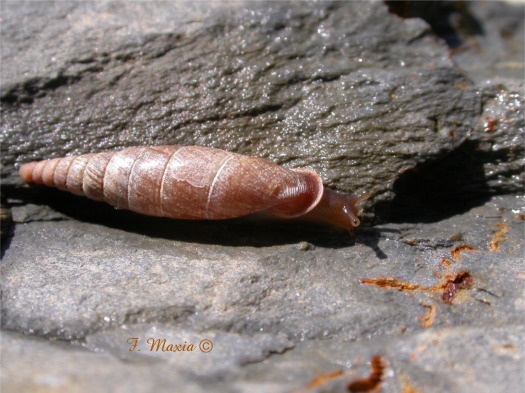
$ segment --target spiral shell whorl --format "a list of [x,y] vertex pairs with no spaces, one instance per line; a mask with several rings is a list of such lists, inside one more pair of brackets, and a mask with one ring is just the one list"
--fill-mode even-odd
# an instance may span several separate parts
[[96,200],[106,202],[118,208],[128,209],[142,214],[182,219],[220,219],[240,217],[262,211],[281,217],[293,217],[302,215],[313,209],[319,202],[323,194],[322,180],[312,171],[286,169],[259,158],[249,157],[220,150],[203,147],[158,146],[129,148],[121,151],[68,157],[24,164],[20,169],[20,175],[25,181],[51,186]]

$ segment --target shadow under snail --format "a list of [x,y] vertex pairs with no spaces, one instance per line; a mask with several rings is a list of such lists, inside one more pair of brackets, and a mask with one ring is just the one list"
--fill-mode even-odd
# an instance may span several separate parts
[[352,233],[354,228],[360,225],[356,205],[369,196],[343,195],[324,188],[321,178],[313,171],[306,169],[286,169],[263,159],[200,146],[156,146],[152,147],[133,147],[118,151],[59,158],[23,164],[18,172],[25,182],[47,185],[98,201],[104,201],[119,209],[127,209],[141,214],[178,219],[203,220],[229,219],[257,214],[270,218],[287,219],[295,218],[332,225]]

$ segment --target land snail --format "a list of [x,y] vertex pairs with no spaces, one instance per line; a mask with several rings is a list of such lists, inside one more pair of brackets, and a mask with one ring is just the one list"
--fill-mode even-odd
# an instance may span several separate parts
[[141,214],[178,219],[203,220],[217,220],[249,216],[255,214],[278,219],[299,219],[327,224],[344,229],[350,233],[360,225],[357,204],[369,196],[344,195],[324,188],[322,180],[315,172],[307,169],[287,169],[260,158],[250,157],[217,149],[199,146],[155,146],[151,147],[133,147],[118,151],[59,158],[23,164],[18,172],[25,182],[47,185],[98,201],[104,201],[119,209],[127,209]]

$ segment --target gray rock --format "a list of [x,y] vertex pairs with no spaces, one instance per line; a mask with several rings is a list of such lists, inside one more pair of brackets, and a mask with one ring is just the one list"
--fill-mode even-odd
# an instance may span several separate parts
[[523,110],[525,106],[523,81],[517,83],[501,80],[497,80],[493,82],[488,82],[483,87],[483,112],[479,123],[469,139],[476,144],[479,156],[486,158],[477,160],[483,167],[484,179],[479,179],[480,183],[484,181],[488,189],[501,193],[522,192],[525,181],[525,118]]
[[[293,167],[311,167],[320,173],[328,186],[345,191],[368,191],[379,201],[393,198],[392,185],[398,175],[419,163],[441,156],[459,146],[478,119],[480,100],[471,84],[452,63],[444,47],[429,34],[427,25],[418,20],[403,22],[388,14],[386,7],[365,2],[345,3],[320,2],[305,6],[292,3],[246,3],[241,7],[228,3],[201,14],[197,11],[178,14],[181,5],[172,8],[164,3],[144,3],[136,10],[134,5],[118,4],[123,10],[116,11],[114,2],[91,4],[74,3],[47,9],[33,2],[23,8],[4,6],[5,19],[16,19],[19,12],[42,13],[49,19],[68,14],[67,23],[34,25],[37,32],[30,52],[24,47],[15,28],[6,28],[7,69],[25,70],[30,62],[33,70],[24,79],[7,74],[2,84],[2,154],[4,185],[20,184],[13,167],[18,163],[70,154],[94,152],[134,145],[169,144],[204,145],[262,157]],[[134,23],[127,34],[118,34],[107,41],[100,39],[128,26],[131,17]],[[37,50],[39,62],[27,56]],[[177,16],[171,20],[161,12]],[[95,15],[107,15],[109,22]],[[52,36],[54,45],[47,45]]]
[[[180,370],[182,374],[188,374],[205,379],[215,380],[219,379],[226,373],[251,363],[261,362],[272,354],[278,354],[293,347],[292,342],[288,340],[284,334],[271,334],[260,333],[253,335],[247,335],[217,331],[206,331],[198,332],[176,328],[166,325],[147,325],[135,324],[100,333],[87,336],[86,347],[94,351],[105,351],[123,360],[148,364],[158,362],[163,364],[168,363],[170,367]],[[123,343],[122,337],[127,337]]]
[[[3,391],[264,392],[341,392],[357,381],[381,382],[383,391],[466,392],[518,391],[525,383],[523,270],[525,199],[523,192],[524,152],[523,81],[510,72],[498,74],[502,67],[489,67],[490,81],[474,65],[475,51],[451,52],[468,73],[456,66],[433,23],[398,18],[379,2],[334,2],[288,3],[242,2],[117,3],[111,2],[1,3],[3,67],[0,77],[2,162],[1,385]],[[354,237],[300,224],[249,221],[185,222],[144,217],[52,189],[22,186],[15,169],[19,162],[142,144],[200,144],[263,157],[291,167],[309,166],[320,172],[328,186],[345,191],[371,190],[373,197],[366,210],[370,218]],[[511,64],[517,54],[511,51],[523,27],[510,6],[470,2],[459,14],[474,16],[487,33],[479,42],[498,46],[498,32],[507,20],[512,39],[496,53],[497,64]],[[214,348],[204,353],[199,344],[207,338]]]
[[[437,392],[469,392],[520,391],[525,381],[521,371],[524,363],[523,353],[519,351],[521,340],[514,327],[489,328],[485,327],[468,327],[432,329],[415,333],[372,337],[357,341],[336,339],[303,342],[270,364],[251,365],[246,372],[247,379],[256,371],[271,376],[271,380],[288,386],[288,391],[340,393],[350,391],[347,387],[350,383],[368,378],[370,374],[370,359],[376,355],[381,354],[387,367],[384,371],[381,391],[386,393],[414,391]],[[308,386],[311,380],[316,380],[311,376],[324,376],[338,371],[344,371],[341,375],[322,384],[317,388],[305,388],[301,390],[289,382],[292,375],[304,381],[303,386]],[[249,382],[235,384],[240,387],[239,391],[249,391]],[[506,378],[511,373],[515,378]]]
[[[494,391],[505,385],[512,391],[524,381],[499,377],[512,374],[524,364],[519,332],[524,323],[521,262],[523,253],[524,197],[505,196],[492,199],[488,204],[434,224],[388,224],[374,229],[379,232],[358,237],[353,247],[329,248],[286,245],[258,248],[197,244],[150,237],[72,220],[19,224],[2,264],[2,327],[34,335],[85,342],[87,348],[106,355],[78,352],[72,360],[67,352],[58,351],[56,363],[46,365],[43,380],[32,378],[31,383],[42,387],[58,373],[67,381],[78,373],[92,376],[109,355],[132,363],[132,367],[110,360],[118,375],[131,368],[139,375],[153,369],[154,386],[163,392],[174,378],[190,382],[186,391],[216,383],[217,389],[251,391],[253,383],[266,390],[285,391],[303,386],[324,370],[343,369],[351,380],[358,379],[359,371],[373,355],[383,355],[388,363],[388,391],[396,391],[404,374],[416,385],[428,391]],[[185,360],[162,351],[151,354],[143,342],[151,337],[176,343],[195,343],[206,337],[214,342],[214,357],[200,359],[198,353],[183,354],[196,357]],[[2,358],[6,364],[24,362],[18,345],[32,345],[7,342]],[[484,375],[497,359],[498,376],[471,386],[472,375]],[[3,382],[8,386],[23,387],[12,367]],[[129,337],[141,339],[143,353],[129,353]],[[473,281],[472,285],[452,287],[461,273],[466,271]],[[455,259],[454,248],[467,245],[476,251],[463,251]],[[153,382],[149,380],[138,383],[138,391],[147,391]],[[380,279],[393,278],[399,285],[382,286]],[[53,351],[40,342],[35,352]],[[275,354],[293,346],[298,347],[281,356]],[[412,285],[417,289],[401,291],[402,285]],[[424,317],[432,307],[436,315]],[[70,363],[66,369],[60,368],[62,361]],[[260,375],[275,375],[270,381]],[[85,389],[94,386],[86,380]],[[32,359],[29,365],[41,366]],[[93,364],[84,370],[90,358]],[[111,378],[107,386],[118,382]]]
[[[2,331],[2,379],[0,383],[2,391],[9,392],[76,391],[86,391],[109,392],[119,391],[138,392],[158,391],[163,392],[173,391],[174,387],[183,388],[184,392],[197,393],[205,392],[207,388],[204,382],[199,385],[186,374],[180,374],[174,369],[168,365],[164,366],[158,362],[151,362],[156,366],[143,368],[143,362],[124,362],[109,353],[88,351],[80,346],[58,341],[50,341],[35,337],[28,337],[15,333]],[[218,383],[213,386],[222,387],[225,383]]]
[[497,1],[491,2],[471,2],[465,4],[467,18],[471,20],[470,28],[465,28],[465,18],[456,20],[455,32],[462,38],[462,44],[454,53],[454,60],[468,73],[470,78],[479,83],[491,80],[495,76],[522,81],[524,73],[523,50],[525,46],[525,6],[523,2],[510,5]]
[[421,163],[412,170],[400,176],[394,187],[395,199],[393,203],[377,207],[376,212],[391,219],[409,220],[413,210],[438,210],[441,205],[462,205],[489,194],[523,192],[525,167],[523,75],[525,4],[508,5],[502,2],[434,2],[430,4],[419,2],[387,2],[390,10],[405,18],[421,17],[430,24],[434,33],[443,38],[450,48],[454,60],[477,85],[482,104],[481,116],[468,138],[454,151],[434,161]]
[[469,2],[451,1],[436,1],[429,4],[411,1],[390,1],[386,1],[390,11],[404,18],[422,18],[431,26],[433,33],[442,38],[450,49],[454,59],[469,76],[477,82],[484,82],[496,76],[523,81],[524,67],[523,59],[524,39],[525,6],[522,2],[484,1]]
[[459,212],[463,212],[476,205],[491,195],[509,193],[523,193],[525,182],[525,100],[523,94],[523,81],[500,80],[488,81],[479,87],[483,110],[478,122],[464,142],[453,151],[438,159],[418,164],[415,168],[400,175],[393,187],[395,195],[393,201],[379,202],[374,208],[376,215],[387,221],[391,220],[400,222],[437,220]]

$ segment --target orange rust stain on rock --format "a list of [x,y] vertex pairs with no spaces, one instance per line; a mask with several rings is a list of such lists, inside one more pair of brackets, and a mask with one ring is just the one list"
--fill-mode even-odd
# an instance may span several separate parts
[[499,223],[495,225],[497,229],[494,234],[492,240],[489,244],[489,249],[490,251],[495,252],[499,251],[500,247],[500,243],[504,241],[505,240],[505,236],[508,231],[508,226],[504,223]]
[[407,375],[403,373],[400,374],[401,388],[401,392],[404,393],[419,393],[419,389],[418,391],[411,383]]
[[402,292],[423,292],[431,294],[434,293],[441,293],[440,301],[446,304],[451,305],[457,294],[462,290],[471,288],[474,284],[474,279],[472,275],[464,270],[455,275],[448,274],[442,277],[444,281],[432,287],[426,287],[419,285],[400,281],[394,278],[387,278],[365,279],[360,280],[361,284],[378,287],[378,288],[390,290],[396,290]]
[[498,345],[493,346],[490,348],[492,352],[498,355],[509,356],[513,356],[519,349],[516,345],[509,343],[508,344]]
[[366,279],[360,280],[361,284],[367,285],[374,286],[384,289],[392,289],[400,291],[425,291],[425,288],[418,285],[408,283],[399,281],[394,278],[378,278],[376,279]]
[[[359,379],[349,383],[347,386],[347,391],[354,393],[372,393],[380,391],[384,377],[386,366],[384,359],[380,356],[374,356],[371,360],[370,364],[371,366],[371,373],[367,378]],[[305,387],[295,392],[300,393],[315,389],[328,383],[346,376],[345,372],[341,370],[330,372],[321,375],[315,378]]]
[[422,305],[426,310],[424,314],[420,317],[420,326],[423,328],[428,328],[432,326],[434,324],[437,313],[437,307],[433,304],[428,304],[422,303]]
[[441,299],[443,303],[451,305],[454,299],[460,290],[467,289],[471,288],[474,284],[474,279],[471,274],[465,271],[462,271],[455,276],[453,280],[447,280],[442,286],[442,294]]
[[316,388],[341,377],[345,374],[342,370],[336,370],[338,371],[329,372],[321,375],[313,379],[304,389],[300,390],[300,392],[302,392],[310,390]]
[[381,389],[381,385],[383,381],[386,367],[384,360],[381,356],[374,356],[371,361],[371,374],[366,378],[357,380],[350,383],[347,387],[347,391],[353,393],[370,393],[377,392]]
[[[451,255],[453,259],[442,258],[439,265],[441,271],[433,271],[432,273],[440,282],[432,287],[426,287],[421,285],[404,282],[392,277],[386,277],[363,279],[359,280],[361,284],[372,286],[388,290],[396,290],[402,292],[422,292],[427,294],[428,296],[445,304],[451,305],[458,294],[462,291],[472,288],[474,284],[474,278],[468,271],[461,271],[455,275],[453,269],[463,252],[469,252],[478,251],[474,248],[468,245],[456,246],[451,251]],[[427,312],[420,318],[420,325],[425,328],[431,326],[434,322],[437,311],[435,306],[423,304],[423,306],[428,308]],[[442,295],[438,298],[433,294]]]
[[495,131],[498,124],[498,119],[497,119],[490,117],[485,117],[483,123],[484,121],[484,131],[488,133],[491,133]]
[[461,260],[460,259],[460,256],[462,252],[469,252],[478,251],[474,248],[466,245],[462,246],[458,246],[454,248],[451,252],[451,256],[457,261]]

